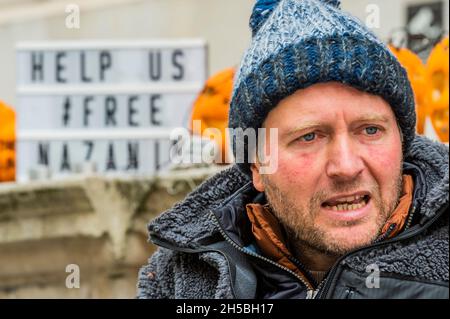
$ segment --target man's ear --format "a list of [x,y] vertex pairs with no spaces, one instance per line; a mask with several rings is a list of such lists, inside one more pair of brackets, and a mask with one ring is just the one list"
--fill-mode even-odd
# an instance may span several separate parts
[[263,192],[265,188],[262,180],[262,177],[259,171],[259,164],[252,163],[250,167],[251,168],[253,184],[256,189],[260,192]]

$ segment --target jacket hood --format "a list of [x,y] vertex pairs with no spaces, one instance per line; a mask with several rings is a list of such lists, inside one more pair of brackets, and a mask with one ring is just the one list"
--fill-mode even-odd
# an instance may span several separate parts
[[[232,202],[236,206],[236,200],[239,196],[237,205],[240,205],[244,216],[245,205],[253,199],[258,193],[252,186],[250,178],[240,171],[238,167],[234,165],[208,179],[192,192],[182,201],[178,203],[155,219],[148,226],[150,239],[158,239],[181,248],[194,248],[198,247],[198,242],[213,235],[217,232],[217,227],[211,216],[211,212]],[[449,176],[448,147],[441,143],[434,142],[424,137],[416,136],[408,152],[405,156],[405,168],[413,169],[419,182],[416,186],[414,201],[417,209],[417,213],[428,219],[432,218],[443,205],[448,204],[449,196]]]

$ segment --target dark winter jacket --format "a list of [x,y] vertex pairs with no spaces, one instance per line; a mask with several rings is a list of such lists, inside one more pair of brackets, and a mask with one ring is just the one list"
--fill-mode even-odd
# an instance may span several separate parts
[[149,224],[150,240],[160,247],[140,271],[138,285],[138,298],[364,298],[449,298],[448,278],[449,268],[449,231],[448,227],[449,175],[448,147],[417,136],[409,153],[405,157],[404,172],[413,176],[415,185],[413,202],[405,229],[392,239],[380,238],[370,245],[349,253],[338,260],[315,291],[309,290],[296,274],[261,255],[255,246],[245,208],[246,204],[260,201],[265,197],[256,191],[248,177],[240,172],[235,166],[218,174],[206,181],[182,201]]

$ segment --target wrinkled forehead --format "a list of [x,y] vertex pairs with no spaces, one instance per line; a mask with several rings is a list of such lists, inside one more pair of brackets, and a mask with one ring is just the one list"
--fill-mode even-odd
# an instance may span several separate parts
[[284,99],[275,107],[269,113],[263,124],[264,127],[276,127],[280,129],[287,129],[291,130],[299,126],[320,124],[333,125],[339,117],[343,117],[347,122],[364,121],[374,121],[388,123],[395,123],[396,119],[391,107],[382,97],[358,90],[352,87],[340,83],[331,82],[312,85],[305,89],[299,90]]

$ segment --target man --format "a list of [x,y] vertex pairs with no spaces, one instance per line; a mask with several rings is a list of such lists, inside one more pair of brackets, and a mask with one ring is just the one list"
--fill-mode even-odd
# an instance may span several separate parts
[[[250,22],[253,33],[253,41],[242,62],[236,81],[230,109],[229,124],[231,128],[278,130],[276,146],[270,144],[269,134],[259,137],[267,148],[266,157],[255,156],[256,150],[247,139],[234,138],[234,153],[243,148],[246,152],[245,161],[209,179],[183,201],[159,217],[149,225],[150,239],[160,247],[140,273],[138,288],[138,298],[448,298],[448,147],[415,135],[415,115],[412,91],[404,69],[382,43],[354,18],[340,11],[338,0],[264,0],[256,3]],[[275,171],[265,175],[262,169],[267,162],[261,159],[278,162]]]

